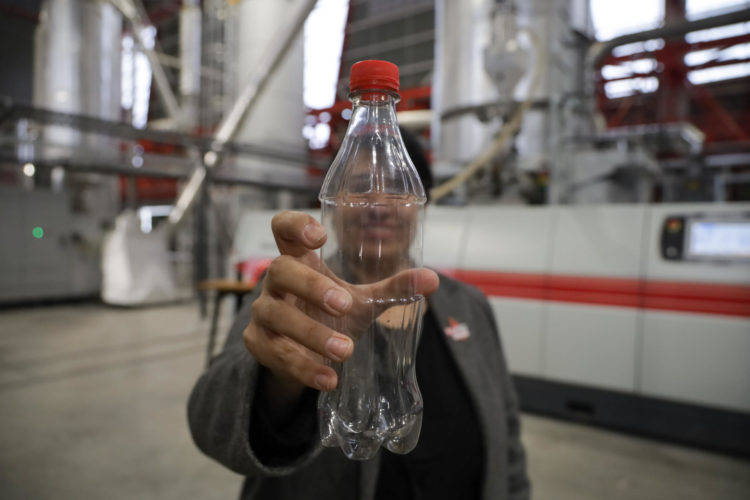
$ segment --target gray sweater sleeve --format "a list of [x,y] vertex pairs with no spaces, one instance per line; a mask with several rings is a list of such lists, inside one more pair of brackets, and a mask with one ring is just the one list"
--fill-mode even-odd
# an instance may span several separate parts
[[[188,422],[194,442],[204,453],[235,472],[251,477],[278,476],[289,474],[314,458],[320,450],[314,409],[306,408],[285,425],[285,429],[294,435],[305,434],[305,438],[296,438],[294,454],[281,452],[270,459],[266,456],[261,456],[255,448],[251,436],[274,431],[263,418],[257,418],[264,413],[259,410],[256,398],[258,382],[263,369],[246,349],[242,333],[250,321],[251,307],[261,288],[260,282],[254,293],[246,299],[232,326],[222,352],[215,358],[209,369],[200,376],[191,393],[188,405]],[[304,445],[300,446],[300,439]]]
[[494,328],[495,337],[498,343],[498,348],[503,362],[501,363],[503,380],[508,437],[508,469],[507,474],[509,494],[508,498],[512,500],[528,500],[531,495],[531,484],[527,474],[526,457],[525,449],[521,440],[520,406],[518,397],[505,361],[505,355],[494,314],[487,300],[483,298],[485,312]]

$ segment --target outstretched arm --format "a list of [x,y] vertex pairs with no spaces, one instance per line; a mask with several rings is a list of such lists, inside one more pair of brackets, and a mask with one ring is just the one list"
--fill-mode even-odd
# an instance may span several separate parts
[[361,319],[373,317],[373,308],[380,307],[365,299],[371,296],[398,294],[409,288],[404,285],[413,282],[424,296],[429,296],[438,288],[438,279],[435,273],[426,269],[404,271],[389,279],[369,285],[350,285],[330,273],[320,262],[316,250],[324,244],[326,237],[323,227],[309,215],[297,212],[282,212],[273,218],[272,228],[281,256],[272,261],[265,278],[238,316],[232,328],[224,350],[196,384],[189,402],[189,421],[195,442],[207,454],[231,469],[246,475],[277,475],[286,473],[312,456],[317,443],[313,437],[315,391],[332,391],[338,383],[336,373],[325,361],[345,361],[353,352],[353,341],[350,334],[336,331],[318,319],[346,317],[349,326],[361,323]]

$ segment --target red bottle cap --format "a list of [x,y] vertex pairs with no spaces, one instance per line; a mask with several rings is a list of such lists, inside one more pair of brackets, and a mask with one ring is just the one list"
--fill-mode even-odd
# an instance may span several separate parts
[[394,64],[386,61],[378,60],[366,60],[355,63],[352,67],[350,77],[350,91],[379,89],[396,92],[399,92],[399,72],[398,67]]

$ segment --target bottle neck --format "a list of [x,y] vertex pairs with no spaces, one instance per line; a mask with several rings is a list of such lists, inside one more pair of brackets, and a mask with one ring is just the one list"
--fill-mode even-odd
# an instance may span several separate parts
[[394,105],[400,101],[400,97],[398,93],[392,91],[381,89],[362,89],[350,93],[349,98],[355,107],[361,105]]
[[375,131],[387,134],[398,133],[396,114],[396,105],[400,99],[399,95],[393,92],[382,90],[368,90],[353,91],[349,97],[353,105],[349,128],[350,132],[356,134]]

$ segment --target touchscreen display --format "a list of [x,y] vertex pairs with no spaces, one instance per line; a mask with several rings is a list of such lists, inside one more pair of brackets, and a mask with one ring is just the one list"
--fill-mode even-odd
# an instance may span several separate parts
[[688,255],[694,257],[720,257],[739,258],[750,257],[750,222],[738,221],[690,221],[687,250]]

